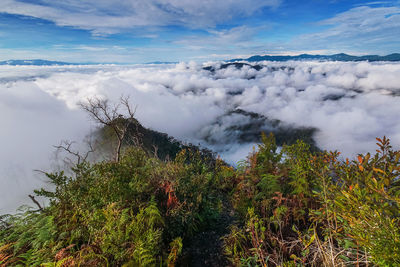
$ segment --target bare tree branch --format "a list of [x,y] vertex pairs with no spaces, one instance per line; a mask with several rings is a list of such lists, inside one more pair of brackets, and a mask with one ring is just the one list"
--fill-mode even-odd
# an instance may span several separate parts
[[45,175],[48,174],[46,172],[38,169],[34,169],[33,171],[38,172]]
[[[114,159],[117,163],[120,159],[121,149],[124,138],[129,129],[129,125],[135,122],[134,116],[136,111],[136,107],[132,110],[131,106],[129,103],[129,97],[121,96],[119,104],[111,105],[109,104],[108,100],[103,100],[97,97],[93,98],[89,98],[86,103],[81,103],[79,104],[82,109],[87,112],[92,119],[96,122],[103,125],[111,128],[114,133],[117,140],[117,145],[115,149]],[[121,105],[122,104],[128,113],[127,117],[123,115],[120,112]]]
[[37,205],[40,211],[44,210],[43,209],[39,202],[36,200],[34,196],[29,194],[30,195],[28,195],[33,202]]
[[84,161],[87,161],[88,156],[95,151],[95,150],[91,141],[88,141],[89,150],[86,152],[84,157],[83,158]]
[[[91,142],[89,140],[88,144],[89,148],[87,152],[83,155],[82,155],[77,151],[72,150],[72,146],[75,142],[64,140],[58,146],[54,146],[56,149],[64,151],[71,155],[73,155],[76,159],[76,163],[79,164],[80,164],[87,161],[87,159],[90,154],[90,153],[94,152],[94,149]],[[74,164],[72,163],[75,163],[70,159],[68,158],[64,159],[70,161],[66,163]]]
[[135,112],[136,114],[137,106],[135,106],[133,112],[129,103],[129,96],[125,97],[121,96],[120,100],[123,105],[124,105],[128,112],[129,116],[130,119],[134,118]]

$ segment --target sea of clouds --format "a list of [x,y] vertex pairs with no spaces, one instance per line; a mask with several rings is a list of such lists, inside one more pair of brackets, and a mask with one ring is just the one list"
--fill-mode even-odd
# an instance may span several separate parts
[[[46,178],[34,169],[50,170],[56,165],[53,145],[57,145],[63,140],[83,140],[96,126],[76,104],[90,97],[104,97],[116,102],[121,95],[130,96],[131,103],[137,106],[136,116],[143,125],[195,144],[199,143],[220,153],[223,159],[233,163],[245,158],[255,144],[254,131],[273,129],[277,127],[275,122],[286,129],[316,128],[313,137],[317,146],[324,149],[341,151],[346,157],[375,150],[375,137],[388,136],[395,148],[400,149],[400,64],[380,62],[261,62],[257,68],[251,65],[235,66],[217,62],[197,63],[192,62],[176,64],[123,66],[103,65],[79,66],[0,66],[0,213],[11,212],[18,206],[29,201],[28,195],[35,188],[46,185]],[[257,124],[266,124],[253,127],[255,117],[247,114],[259,114],[264,120],[256,119]],[[253,132],[246,132],[248,128],[254,128]]]

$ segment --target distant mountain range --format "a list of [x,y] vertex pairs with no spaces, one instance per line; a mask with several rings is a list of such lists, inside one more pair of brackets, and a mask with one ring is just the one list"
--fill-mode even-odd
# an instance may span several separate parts
[[[0,61],[0,65],[21,66],[19,65],[36,66],[49,66],[74,65],[85,65],[106,64],[119,64],[117,63],[74,63],[57,61],[53,61],[38,59],[34,59],[32,60],[12,60]],[[149,62],[144,64],[176,64],[180,62],[155,61],[153,62]],[[121,65],[130,65],[125,63]]]
[[35,60],[14,60],[0,61],[0,65],[9,65],[13,66],[22,65],[43,66],[63,65],[79,65],[76,63],[72,63],[56,61],[52,61],[37,59],[33,59]]
[[384,56],[374,55],[356,56],[350,55],[343,53],[338,54],[330,55],[317,55],[303,54],[295,56],[278,56],[266,55],[262,56],[258,55],[252,56],[248,58],[242,59],[234,59],[228,60],[229,62],[242,61],[254,62],[261,61],[277,61],[300,60],[309,60],[332,61],[400,61],[400,53],[395,53]]
[[[271,55],[258,55],[252,56],[248,58],[240,58],[228,60],[226,62],[245,61],[251,62],[264,61],[284,61],[295,60],[299,61],[304,60],[334,61],[400,61],[400,53],[395,53],[384,56],[374,55],[355,56],[342,53],[339,54],[329,55],[316,55],[304,54],[293,56],[285,56],[279,55],[275,56]],[[5,65],[16,66],[20,65],[37,66],[44,66],[67,65],[74,65],[103,64],[101,63],[74,63],[57,61],[53,61],[38,59],[34,59],[32,60],[12,60],[0,61],[0,65]],[[174,64],[179,62],[168,62],[156,61],[147,63],[148,64]]]

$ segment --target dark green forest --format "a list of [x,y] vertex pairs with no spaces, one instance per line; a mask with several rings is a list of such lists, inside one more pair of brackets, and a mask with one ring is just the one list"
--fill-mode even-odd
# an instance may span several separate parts
[[0,216],[0,266],[294,266],[400,266],[400,151],[393,150],[387,137],[377,138],[377,149],[375,154],[358,155],[355,159],[341,159],[340,153],[316,150],[302,140],[278,148],[273,134],[263,134],[257,149],[235,167],[230,166],[210,151],[188,144],[183,144],[168,136],[144,128],[131,116],[126,118],[119,116],[105,122],[98,134],[103,141],[107,140],[114,147],[121,138],[120,150],[112,150],[113,158],[91,161],[82,156],[66,171],[44,173],[52,185],[53,190],[37,189],[33,198],[46,197],[49,201],[45,207],[38,205],[20,210],[17,214]]

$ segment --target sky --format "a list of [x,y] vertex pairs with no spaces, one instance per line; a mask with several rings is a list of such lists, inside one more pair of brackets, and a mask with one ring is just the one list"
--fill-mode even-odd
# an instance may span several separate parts
[[75,62],[120,63],[141,63],[157,61],[196,61],[217,60],[251,56],[257,54],[298,54],[302,53],[319,54],[347,53],[356,55],[371,54],[382,55],[399,52],[400,42],[400,1],[320,0],[196,0],[65,0],[61,1],[47,0],[0,0],[0,60],[17,59],[42,59]]

